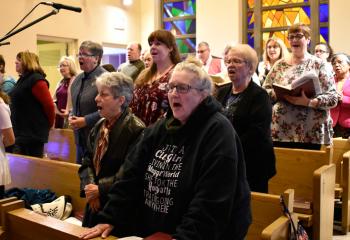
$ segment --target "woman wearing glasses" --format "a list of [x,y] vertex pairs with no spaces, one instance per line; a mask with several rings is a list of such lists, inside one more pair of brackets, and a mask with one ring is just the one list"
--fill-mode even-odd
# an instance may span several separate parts
[[160,120],[150,127],[145,129],[143,137],[126,159],[123,174],[120,180],[115,183],[109,193],[110,200],[100,214],[100,224],[82,234],[81,238],[86,239],[101,235],[105,237],[111,232],[118,237],[135,235],[141,237],[146,237],[157,232],[163,232],[168,238],[163,239],[216,239],[221,240],[232,239],[243,240],[251,221],[250,214],[250,193],[246,179],[242,149],[235,131],[229,122],[220,112],[221,105],[211,96],[212,84],[210,77],[201,68],[198,63],[184,61],[176,66],[166,88],[168,95],[170,108],[165,119]]
[[[307,48],[310,41],[310,28],[304,24],[295,24],[290,27],[288,31],[288,38],[291,48],[292,53],[290,57],[285,58],[275,64],[266,78],[264,86],[271,98],[275,103],[273,107],[272,116],[272,138],[274,142],[274,146],[311,149],[319,149],[322,144],[326,145],[331,144],[332,134],[332,123],[329,109],[337,105],[338,97],[335,87],[333,75],[327,69],[324,61],[308,53]],[[311,72],[317,76],[321,90],[321,93],[313,97],[309,98],[302,91],[300,96],[285,96],[284,100],[277,99],[273,87],[273,83],[284,85],[290,84],[301,76]]]
[[333,70],[331,63],[331,59],[333,55],[333,51],[331,47],[328,43],[323,43],[317,43],[315,46],[314,55],[319,58],[324,59],[322,60],[326,61],[326,65],[327,69],[333,73],[334,73]]
[[132,112],[144,122],[148,126],[152,124],[162,117],[167,110],[169,104],[168,103],[167,94],[165,90],[165,86],[168,82],[174,67],[180,60],[180,55],[176,43],[174,35],[170,32],[165,30],[156,30],[149,35],[148,40],[153,61],[151,67],[145,69],[138,77],[135,82],[134,97],[130,105]]
[[333,122],[334,137],[338,137],[349,138],[350,136],[350,60],[348,55],[344,53],[335,53],[332,58],[331,61],[335,75],[336,88],[339,95],[339,101],[337,107],[331,109],[331,114]]
[[245,44],[239,44],[234,46],[229,50],[226,60],[227,70],[231,83],[218,87],[216,94],[218,99],[224,107],[224,113],[228,118],[239,135],[243,148],[246,166],[247,179],[251,190],[258,192],[268,192],[268,181],[275,173],[275,160],[272,143],[270,127],[271,127],[271,102],[265,90],[252,81],[252,77],[255,71],[258,61],[257,55],[254,49]]
[[63,78],[58,84],[54,93],[53,98],[55,105],[55,111],[56,115],[55,122],[55,128],[67,128],[67,126],[64,126],[67,121],[68,114],[71,107],[67,106],[72,104],[70,102],[68,105],[68,95],[69,89],[74,80],[77,73],[74,61],[72,58],[65,56],[60,59],[59,65],[59,70]]
[[96,78],[107,71],[103,68],[100,65],[103,54],[103,49],[101,44],[90,41],[85,41],[80,45],[78,57],[80,68],[83,72],[78,75],[71,86],[72,112],[72,116],[69,117],[69,124],[74,130],[77,155],[76,163],[81,164],[83,155],[86,150],[86,140],[88,137],[90,131],[95,124],[100,118],[97,106],[95,100],[97,93],[96,83]]

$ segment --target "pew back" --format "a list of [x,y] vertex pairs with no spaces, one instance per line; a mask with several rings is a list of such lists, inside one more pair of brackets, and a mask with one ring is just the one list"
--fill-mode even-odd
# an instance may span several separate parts
[[57,196],[65,195],[69,195],[72,199],[73,211],[83,211],[85,206],[85,199],[80,198],[80,180],[78,174],[78,170],[81,165],[70,163],[50,160],[15,154],[7,154],[9,161],[12,183],[6,186],[7,189],[13,187],[24,188],[49,189],[56,193]]
[[348,151],[350,150],[350,141],[347,140],[349,139],[337,138],[333,138],[333,153],[332,164],[333,162],[336,166],[336,183],[341,183],[342,176],[341,165],[343,158],[343,154]]
[[[255,192],[251,192],[251,197],[252,219],[252,223],[249,228],[247,236],[247,240],[266,239],[272,240],[277,239],[281,240],[284,239],[288,239],[289,222],[287,217],[284,216],[282,210],[280,202],[280,195],[275,195]],[[294,190],[288,188],[283,194],[284,199],[287,206],[291,212],[293,208],[294,194]]]
[[76,162],[76,147],[74,137],[74,133],[72,129],[50,129],[48,142],[44,146],[44,152],[50,160],[51,159],[74,163]]

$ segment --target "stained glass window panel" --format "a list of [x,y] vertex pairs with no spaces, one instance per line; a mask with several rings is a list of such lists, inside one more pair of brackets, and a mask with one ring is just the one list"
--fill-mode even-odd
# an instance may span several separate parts
[[248,8],[254,8],[255,1],[253,0],[249,0],[247,1],[248,5]]
[[308,2],[308,0],[263,0],[262,2],[262,6],[266,7],[269,6],[275,6],[294,3],[299,3]]
[[194,19],[187,19],[185,20],[180,20],[168,22],[164,22],[164,29],[170,31],[176,31],[176,35],[191,34],[195,34],[196,32],[196,20]]
[[194,0],[191,0],[187,1],[173,2],[165,3],[163,6],[164,13],[163,16],[165,18],[178,17],[187,16],[191,16],[195,15],[196,9],[196,1]]
[[323,22],[328,22],[329,20],[329,5],[327,4],[321,4],[320,7],[320,22],[325,23]]
[[248,12],[247,23],[248,21],[248,29],[254,29],[254,13],[252,12]]
[[196,43],[196,39],[194,38],[188,38],[184,39],[176,39],[176,42],[179,49],[180,53],[194,53],[195,51]]
[[253,49],[254,47],[254,37],[253,33],[248,33],[248,45],[250,45]]
[[310,24],[310,18],[308,14],[309,7],[306,7],[306,9],[297,7],[299,8],[289,8],[282,10],[275,10],[263,11],[262,18],[263,27],[265,28],[282,27],[289,26],[295,23],[297,23],[302,22],[306,24]]
[[328,44],[329,40],[329,28],[327,27],[321,27],[320,30],[320,42],[327,42]]
[[290,47],[287,37],[287,31],[276,31],[274,32],[264,32],[263,35],[263,47],[265,47],[267,40],[272,37],[281,39],[289,49]]

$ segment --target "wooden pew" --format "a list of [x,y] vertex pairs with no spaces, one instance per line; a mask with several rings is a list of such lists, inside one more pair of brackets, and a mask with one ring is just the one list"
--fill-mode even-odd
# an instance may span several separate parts
[[70,163],[50,160],[15,154],[7,154],[9,161],[11,176],[12,180],[11,184],[6,186],[6,190],[12,187],[24,188],[49,189],[56,193],[57,197],[64,195],[68,195],[72,198],[73,212],[83,212],[85,205],[85,199],[80,198],[80,180],[78,174],[78,170],[81,165]]
[[[286,188],[293,188],[295,191],[295,199],[299,199],[312,202],[311,214],[297,214],[299,219],[308,226],[312,225],[313,235],[313,239],[328,240],[332,238],[333,228],[334,204],[335,170],[335,164],[330,164],[331,154],[332,150],[328,146],[326,149],[317,151],[313,150],[278,148],[274,148],[276,159],[276,165],[277,173],[269,182],[269,193],[274,194],[281,194]],[[298,212],[295,207],[293,212]]]
[[49,133],[49,138],[48,142],[44,146],[44,152],[47,156],[47,158],[62,161],[74,163],[76,163],[76,147],[74,137],[74,133],[72,129],[51,129]]
[[[252,221],[253,220],[251,225],[249,228],[247,236],[247,240],[255,240],[259,239],[268,240],[288,240],[289,222],[288,218],[284,216],[281,206],[280,201],[280,195],[275,195],[262,193],[252,192],[251,195]],[[295,190],[289,189],[282,193],[286,204],[291,213],[293,211],[294,191]]]
[[[4,239],[9,240],[49,240],[78,240],[80,235],[85,229],[85,228],[47,216],[43,216],[32,211],[24,208],[24,204],[23,200],[17,201],[2,205],[1,210],[1,217],[4,223],[3,230]],[[118,239],[114,236],[110,236],[104,239],[111,240]],[[96,239],[103,239],[101,238],[93,238]]]
[[332,164],[333,162],[336,166],[336,183],[339,184],[341,183],[342,175],[341,176],[342,171],[341,170],[341,166],[343,158],[343,154],[350,150],[350,141],[347,140],[349,139],[337,138],[333,138],[333,153]]
[[350,199],[349,201],[350,195],[350,151],[347,151],[347,152],[343,154],[343,160],[341,166],[341,172],[342,172],[341,176],[342,178],[340,182],[341,182],[342,192],[342,196],[341,216],[342,214],[341,223],[341,230],[343,234],[347,234],[348,231],[349,233],[350,227]]

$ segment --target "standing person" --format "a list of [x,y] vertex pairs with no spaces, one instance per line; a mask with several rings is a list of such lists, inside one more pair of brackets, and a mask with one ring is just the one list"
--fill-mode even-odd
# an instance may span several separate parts
[[127,47],[127,53],[128,61],[124,63],[119,66],[117,71],[125,74],[130,77],[135,81],[140,73],[145,67],[145,66],[142,60],[140,59],[141,55],[141,51],[142,49],[141,44],[137,43],[129,43]]
[[50,128],[53,127],[55,115],[54,104],[49,89],[49,83],[45,78],[46,74],[40,65],[38,56],[34,53],[27,51],[17,53],[15,64],[16,64],[16,70],[20,76],[15,86],[10,93],[11,101],[10,107],[11,109],[11,119],[16,139],[16,142],[13,151],[14,153],[38,157],[43,157],[44,143],[48,142],[48,137]]
[[101,235],[105,237],[113,230],[112,234],[119,237],[126,236],[135,236],[145,237],[158,232],[163,232],[171,239],[210,239],[225,240],[230,239],[243,240],[251,223],[250,204],[250,191],[246,180],[244,158],[239,139],[227,118],[220,113],[221,105],[211,96],[212,84],[210,77],[197,64],[190,62],[182,62],[177,65],[166,88],[168,93],[170,108],[165,119],[160,120],[150,127],[145,129],[143,136],[126,160],[123,173],[120,180],[115,183],[110,191],[109,200],[100,215],[100,224],[82,234],[81,238],[86,239]]
[[97,94],[97,89],[95,83],[97,77],[107,71],[103,68],[100,65],[103,54],[103,49],[100,44],[90,41],[84,41],[80,46],[78,55],[80,68],[84,71],[78,75],[71,86],[72,110],[72,116],[69,117],[69,125],[74,129],[76,148],[77,146],[77,157],[76,162],[81,164],[82,158],[85,151],[87,138],[91,129],[100,118],[97,106],[95,100],[94,100]]
[[59,63],[59,70],[63,78],[58,84],[54,93],[53,98],[55,105],[55,111],[56,115],[55,122],[55,128],[64,128],[65,122],[67,121],[68,113],[67,109],[68,99],[68,91],[70,87],[73,82],[75,77],[77,74],[76,67],[73,59],[69,57],[65,56],[66,57],[62,57]]
[[204,70],[205,70],[208,74],[213,75],[220,73],[223,69],[222,68],[222,62],[220,58],[214,58],[211,54],[210,48],[208,43],[206,42],[200,42],[197,47],[197,58],[202,62]]
[[142,59],[144,63],[146,69],[147,68],[148,68],[152,66],[153,61],[152,56],[149,50],[146,50],[143,55],[143,58]]
[[331,109],[331,116],[333,121],[334,137],[338,137],[349,138],[350,136],[350,60],[348,55],[344,53],[335,53],[332,58],[331,61],[335,75],[336,88],[339,95],[339,101],[336,107]]
[[15,138],[14,133],[12,127],[10,116],[10,109],[8,105],[10,100],[8,96],[4,92],[0,90],[0,199],[4,198],[4,193],[5,189],[4,185],[11,184],[11,177],[10,173],[8,160],[5,151],[5,147],[12,146],[15,142]]
[[314,55],[319,58],[327,62],[326,63],[327,70],[332,71],[330,72],[334,73],[333,70],[332,66],[331,61],[333,54],[333,50],[331,47],[328,43],[317,43],[315,46]]
[[261,84],[262,86],[264,82],[267,75],[277,60],[288,57],[289,56],[289,52],[283,41],[277,38],[269,38],[266,42],[265,49],[263,55],[263,61],[260,62],[258,66],[258,70],[259,80]]
[[[272,117],[272,138],[274,142],[274,146],[295,148],[314,149],[319,149],[323,144],[327,145],[331,144],[333,132],[332,127],[332,123],[329,110],[337,105],[338,99],[333,77],[327,69],[324,61],[308,53],[307,48],[310,41],[310,29],[307,25],[298,23],[291,26],[288,31],[288,38],[291,48],[291,55],[277,62],[273,67],[267,76],[263,86],[267,91],[273,101],[276,102],[273,106]],[[318,77],[321,93],[313,98],[308,98],[303,91],[301,96],[286,96],[285,100],[277,100],[276,95],[272,87],[273,83],[284,85],[289,84],[308,72],[314,72]]]
[[118,179],[117,174],[125,159],[127,153],[135,144],[140,134],[144,128],[144,124],[135,115],[131,113],[128,107],[133,95],[133,83],[132,79],[122,73],[105,73],[96,79],[96,83],[98,90],[98,94],[95,99],[102,119],[98,122],[91,131],[88,139],[87,150],[84,156],[82,164],[79,170],[81,182],[81,197],[86,197],[87,203],[85,210],[83,222],[83,227],[93,227],[98,223],[97,219],[97,215],[104,207],[108,199],[107,195],[112,185]]
[[161,117],[162,117],[167,110],[169,104],[168,103],[167,93],[165,90],[165,86],[168,82],[174,67],[180,60],[180,55],[176,43],[174,35],[170,32],[165,30],[157,30],[152,32],[148,38],[148,42],[150,46],[150,50],[153,60],[151,67],[144,70],[139,76],[135,83],[134,97],[130,105],[132,112],[142,120],[147,126],[154,123]]
[[229,119],[237,133],[241,141],[246,165],[247,177],[250,188],[252,191],[268,193],[268,180],[275,175],[275,159],[271,135],[271,126],[272,106],[268,95],[265,90],[252,81],[252,77],[255,72],[258,60],[255,50],[248,45],[244,44],[239,44],[232,47],[229,51],[226,58],[227,70],[231,83],[218,87],[216,94],[217,98],[224,108],[224,113]]
[[11,76],[7,75],[5,75],[5,61],[2,55],[0,53],[0,90],[1,90],[7,94],[9,94],[12,89],[15,85],[16,83],[15,79]]

